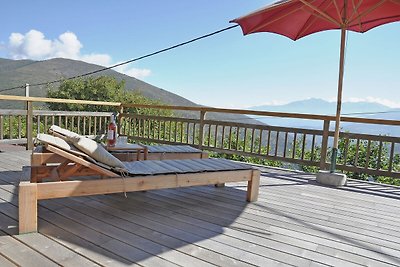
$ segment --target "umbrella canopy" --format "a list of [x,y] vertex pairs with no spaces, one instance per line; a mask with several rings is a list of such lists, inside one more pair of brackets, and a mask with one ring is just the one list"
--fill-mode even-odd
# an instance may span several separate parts
[[400,0],[313,0],[287,0],[280,1],[232,21],[240,24],[244,34],[260,32],[270,32],[283,35],[293,40],[296,40],[313,33],[328,30],[346,28],[344,29],[362,33],[380,25],[400,20]]
[[331,171],[332,173],[335,169],[339,136],[344,66],[344,58],[346,31],[348,30],[362,33],[380,25],[392,22],[400,21],[400,0],[283,0],[275,3],[244,16],[238,18],[231,21],[237,23],[241,26],[244,35],[259,32],[269,32],[279,34],[287,37],[293,40],[296,40],[313,33],[328,30],[341,29],[341,39],[339,72],[337,105],[334,142],[331,164]]

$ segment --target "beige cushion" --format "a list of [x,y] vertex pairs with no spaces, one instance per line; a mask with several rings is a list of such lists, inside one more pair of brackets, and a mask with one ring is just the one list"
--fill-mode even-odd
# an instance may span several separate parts
[[80,138],[81,136],[78,134],[69,130],[62,128],[56,125],[52,125],[49,130],[49,132],[54,133],[58,133],[61,138],[72,139],[76,139],[76,140]]
[[70,138],[70,142],[72,142],[75,147],[76,147],[96,160],[111,167],[118,168],[126,169],[124,164],[118,159],[111,154],[100,144],[95,141],[85,137],[80,136],[82,137],[76,138],[77,137]]
[[69,144],[64,140],[58,137],[46,134],[41,134],[41,133],[37,135],[36,139],[40,142],[46,144],[50,144],[59,148],[66,150],[71,150],[72,148],[70,144]]
[[56,136],[45,134],[38,134],[36,138],[36,140],[43,144],[48,144],[72,153],[76,155],[82,156],[88,159],[92,162],[94,162],[94,160],[87,155],[88,154],[83,153],[75,147],[63,139]]

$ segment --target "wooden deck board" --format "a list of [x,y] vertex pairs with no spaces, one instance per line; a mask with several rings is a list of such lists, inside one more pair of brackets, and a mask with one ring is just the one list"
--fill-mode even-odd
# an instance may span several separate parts
[[[188,255],[192,255],[204,261],[210,262],[217,265],[242,266],[251,266],[243,262],[237,261],[233,259],[209,250],[206,246],[199,247],[197,243],[194,245],[193,243],[202,239],[197,236],[189,232],[185,232],[180,229],[165,225],[163,221],[153,221],[139,215],[125,211],[125,209],[131,206],[132,202],[123,201],[117,205],[113,206],[109,206],[109,201],[106,201],[107,205],[97,200],[86,201],[82,198],[75,198],[75,200],[71,200],[67,205],[73,209],[97,217],[104,212],[107,212],[108,216],[102,216],[102,221],[123,229],[126,231],[160,244],[177,250]],[[83,203],[88,206],[83,211],[81,207]],[[190,262],[190,266],[195,266],[195,262]],[[204,266],[207,264],[201,263],[200,266]]]
[[[54,225],[54,218],[46,218],[52,222],[50,222],[40,218],[40,223],[43,225],[42,230],[37,234],[16,235],[17,233],[17,217],[18,212],[17,207],[17,201],[15,200],[5,203],[0,203],[0,221],[7,224],[9,226],[16,225],[12,228],[13,232],[8,232],[8,234],[14,235],[17,239],[40,252],[43,249],[53,248],[47,252],[45,250],[44,254],[60,264],[64,266],[97,266],[112,262],[108,256],[106,259],[97,256],[111,254],[106,251],[98,248],[100,247],[86,243],[80,238],[60,228]],[[8,198],[7,194],[12,195],[12,193],[5,191],[0,188],[0,195],[1,199]],[[2,217],[4,213],[16,220],[13,221],[9,218],[6,219]],[[91,263],[86,259],[89,259],[94,262],[98,262],[99,264]],[[65,248],[57,245],[56,242],[64,246]],[[45,235],[49,240],[45,239],[41,234]],[[118,260],[124,262],[122,257]],[[69,244],[81,244],[71,246]],[[129,263],[129,261],[125,261],[125,265]],[[92,257],[88,257],[89,254]]]
[[[279,241],[298,246],[299,245],[303,245],[293,238],[294,237],[303,241],[311,242],[318,245],[318,250],[322,249],[327,250],[334,248],[336,248],[332,255],[339,255],[345,253],[344,258],[351,256],[352,257],[358,257],[361,262],[365,262],[367,260],[361,258],[356,255],[348,255],[347,251],[351,251],[355,252],[361,256],[366,257],[371,259],[372,255],[370,250],[368,250],[354,246],[354,244],[350,243],[339,243],[340,239],[331,240],[328,235],[326,236],[318,236],[311,232],[300,228],[294,229],[293,225],[289,225],[290,221],[284,222],[281,218],[277,217],[272,220],[265,219],[263,223],[266,223],[265,229],[268,229],[269,233],[274,233],[274,236],[270,237]],[[379,258],[384,261],[387,259],[385,257],[381,257],[380,253],[376,253],[372,256],[375,258]],[[394,264],[398,264],[398,259],[391,260]],[[290,211],[286,214],[291,214],[294,218],[295,214]],[[263,228],[261,224],[257,231],[261,232],[260,228]],[[318,225],[310,223],[314,227],[318,227]],[[254,211],[246,211],[250,213],[254,213]],[[276,235],[281,235],[283,236],[276,237]],[[302,219],[297,217],[296,217],[297,220]],[[268,202],[268,206],[270,206],[270,202]],[[192,194],[196,194],[191,192],[190,192]],[[300,226],[302,224],[297,224]],[[279,220],[281,221],[279,224]]]
[[[305,240],[293,240],[287,241],[287,238],[281,237],[277,239],[271,238],[271,234],[269,230],[270,224],[251,219],[238,219],[236,224],[232,226],[234,230],[242,231],[242,229],[248,233],[247,238],[250,238],[250,241],[261,246],[270,247],[279,250],[284,253],[290,254],[284,258],[286,258],[293,254],[298,254],[299,252],[297,245],[302,251],[303,257],[317,261],[319,256],[320,260],[326,263],[331,263],[336,262],[335,265],[350,266],[350,263],[341,262],[335,258],[326,257],[322,257],[323,255],[317,255],[312,252],[316,249],[314,244],[310,244]],[[213,212],[210,208],[206,211],[204,208],[192,208],[190,213],[186,214],[188,216],[195,217],[200,220],[205,220],[210,223],[218,225],[224,221],[217,217],[219,213],[221,217],[230,218],[228,213],[221,214],[217,208]],[[225,234],[229,233],[236,238],[242,238],[242,234],[234,231],[224,230]],[[255,238],[254,233],[260,233],[260,232],[264,234],[263,238]],[[200,210],[197,215],[194,211]],[[252,227],[253,223],[258,227]],[[263,228],[268,230],[263,232]],[[171,201],[168,205],[172,205]],[[188,205],[187,209],[190,209]]]
[[[150,258],[154,259],[158,257],[159,266],[166,266],[169,260],[171,262],[176,261],[188,264],[190,263],[193,266],[208,266],[207,262],[201,261],[195,258],[189,256],[177,250],[172,249],[153,241],[148,238],[144,238],[141,233],[136,233],[141,229],[125,220],[119,219],[102,211],[95,213],[96,210],[85,207],[82,212],[66,207],[57,210],[57,213],[78,223],[84,224],[88,228],[98,232],[103,233],[114,240],[118,240],[119,242],[127,244],[149,254],[148,256],[142,255],[143,259]],[[58,201],[46,201],[46,207],[51,202],[53,203]]]
[[[396,228],[395,224],[389,220],[387,224],[379,224],[370,220],[373,215],[368,219],[367,214],[360,214],[355,211],[339,212],[335,211],[331,212],[324,206],[323,208],[318,207],[313,203],[307,203],[308,205],[303,206],[300,199],[293,198],[292,203],[281,199],[286,198],[282,193],[274,196],[272,192],[268,198],[261,198],[259,202],[261,204],[265,207],[273,207],[281,210],[285,210],[288,214],[297,214],[303,217],[302,219],[307,219],[306,215],[311,219],[309,220],[315,219],[315,221],[321,220],[348,226],[352,228],[356,228],[387,235],[392,235],[395,241],[400,235],[397,231],[395,233]],[[232,197],[218,198],[223,203],[223,201],[235,202],[237,199]],[[263,208],[255,206],[251,214],[257,214],[263,212]],[[191,192],[193,197],[197,195],[200,200],[209,192],[197,193],[193,193]],[[279,201],[273,200],[279,197]],[[297,208],[293,208],[295,202]],[[228,204],[223,206],[228,208]],[[313,206],[313,210],[309,209]]]
[[4,256],[0,254],[0,266],[5,267],[13,267],[18,266],[10,260],[8,259]]
[[317,185],[312,175],[275,169],[264,169],[261,180],[259,201],[252,203],[244,202],[246,183],[229,184],[222,189],[209,186],[128,193],[128,199],[119,194],[39,201],[39,234],[17,235],[18,194],[17,185],[20,178],[22,165],[29,165],[29,152],[21,151],[0,152],[0,266],[52,266],[56,265],[71,266],[212,266],[400,266],[400,188],[350,180],[346,187],[338,189]]
[[[253,250],[255,242],[249,242],[243,239],[231,238],[227,236],[219,236],[220,233],[225,233],[228,229],[214,223],[212,231],[207,228],[200,228],[201,226],[196,223],[192,224],[174,219],[180,214],[171,214],[173,211],[167,211],[163,215],[164,207],[158,208],[154,206],[151,206],[141,203],[135,207],[130,206],[126,208],[130,213],[134,213],[141,209],[145,208],[149,210],[153,210],[155,212],[148,215],[146,214],[146,218],[152,220],[161,222],[168,225],[171,227],[178,227],[179,231],[184,231],[186,234],[193,233],[202,237],[208,239],[206,247],[213,248],[218,247],[223,249],[223,253],[225,253],[227,248],[231,247],[243,251],[252,258],[252,262],[256,258],[260,258],[261,262],[268,260],[261,257],[266,257],[278,252],[270,250],[268,254],[265,250],[264,253],[255,253]],[[302,261],[296,258],[296,265],[306,265],[310,263],[306,261]],[[124,205],[120,201],[116,206]],[[285,255],[286,261],[290,259],[286,259],[291,255]],[[105,202],[109,204],[109,200]],[[154,213],[159,213],[158,216]],[[128,197],[132,197],[132,193],[131,195]],[[137,202],[136,198],[134,202]],[[182,236],[182,232],[179,236]],[[204,241],[200,242],[204,244]],[[199,245],[199,242],[195,243]]]

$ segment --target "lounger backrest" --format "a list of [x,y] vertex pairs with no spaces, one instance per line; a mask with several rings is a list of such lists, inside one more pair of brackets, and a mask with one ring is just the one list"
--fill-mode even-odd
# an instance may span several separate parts
[[93,140],[83,136],[79,137],[69,138],[69,141],[76,147],[80,150],[96,160],[102,163],[112,167],[115,168],[126,169],[125,165],[118,159],[115,157],[110,153],[100,144]]
[[64,150],[75,155],[81,156],[93,163],[95,163],[102,167],[109,169],[113,169],[118,171],[122,171],[126,170],[125,165],[119,160],[112,155],[106,150],[101,145],[94,141],[85,137],[76,138],[76,142],[68,142],[56,136],[45,134],[38,134],[37,140],[42,143],[52,145],[56,147]]
[[97,161],[107,165],[111,167],[116,168],[125,169],[125,165],[121,161],[115,157],[110,153],[100,144],[95,141],[71,131],[60,127],[56,125],[52,125],[49,130],[49,132],[63,139],[68,143],[72,144],[81,151],[93,158]]
[[71,144],[60,138],[59,137],[46,134],[40,134],[42,133],[38,134],[36,138],[36,142],[38,142],[42,144],[48,144],[64,150],[73,154],[87,158],[91,161],[95,161],[94,160],[84,153],[79,150]]
[[50,133],[59,137],[65,140],[68,138],[76,138],[80,137],[80,135],[74,132],[60,127],[56,125],[52,125],[49,129],[49,133]]

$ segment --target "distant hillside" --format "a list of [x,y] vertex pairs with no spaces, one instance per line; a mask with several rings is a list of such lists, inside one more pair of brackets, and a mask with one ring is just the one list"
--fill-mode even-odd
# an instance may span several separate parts
[[[59,58],[41,61],[25,60],[13,60],[0,58],[0,90],[26,84],[27,83],[32,84],[46,82],[90,72],[104,68],[98,65],[86,63],[81,61]],[[166,104],[184,106],[200,106],[192,102],[187,99],[160,88],[154,86],[138,79],[120,73],[113,70],[108,70],[92,75],[95,76],[107,75],[115,77],[118,80],[125,80],[127,90],[138,91],[148,98],[160,100]],[[260,122],[243,115],[229,114],[209,114],[207,118],[223,120],[233,120],[238,122],[253,123],[261,124]],[[46,95],[46,86],[32,86],[30,89],[30,96],[42,97]],[[15,102],[0,101],[0,109],[15,108],[22,108],[23,104],[17,107]],[[26,91],[22,88],[1,92],[0,94],[17,95],[24,96]],[[198,113],[186,112],[182,115],[193,116]]]
[[[273,111],[279,112],[302,113],[314,114],[325,115],[336,115],[336,102],[329,102],[322,99],[312,98],[304,100],[291,102],[287,104],[281,105],[267,105],[251,107],[250,109],[254,110]],[[390,107],[376,103],[366,102],[344,102],[342,106],[342,114],[350,113],[369,112],[380,112],[390,110]]]
[[[292,102],[284,105],[270,106],[266,105],[249,108],[253,110],[257,110],[283,112],[312,114],[327,115],[335,115],[336,111],[336,103],[328,102],[321,99],[309,99],[305,100]],[[351,102],[344,102],[342,106],[342,114],[346,116],[355,117],[360,117],[377,119],[400,120],[400,109],[394,109],[377,103],[363,102],[359,102],[355,103]],[[344,130],[359,133],[378,134],[396,136],[400,136],[400,127],[394,126],[376,126],[372,127],[369,125],[353,123],[342,123],[341,126]],[[266,124],[292,127],[303,128],[322,129],[323,125],[322,121],[293,119],[258,117],[259,120]],[[334,124],[332,121],[331,128],[333,131]],[[361,113],[369,113],[367,114],[359,114]]]
[[[57,58],[43,61],[21,60],[0,59],[0,89],[12,87],[27,83],[32,84],[56,80],[98,70],[104,67],[75,60]],[[94,76],[109,75],[121,80],[126,80],[126,90],[139,91],[148,98],[157,99],[169,104],[192,106],[196,104],[184,98],[157,87],[151,85],[135,78],[120,73],[113,70],[108,70],[92,75]],[[45,86],[37,86],[29,88],[31,96],[45,96],[46,92]],[[24,89],[18,89],[14,90],[1,92],[0,93],[14,95],[25,95]]]

